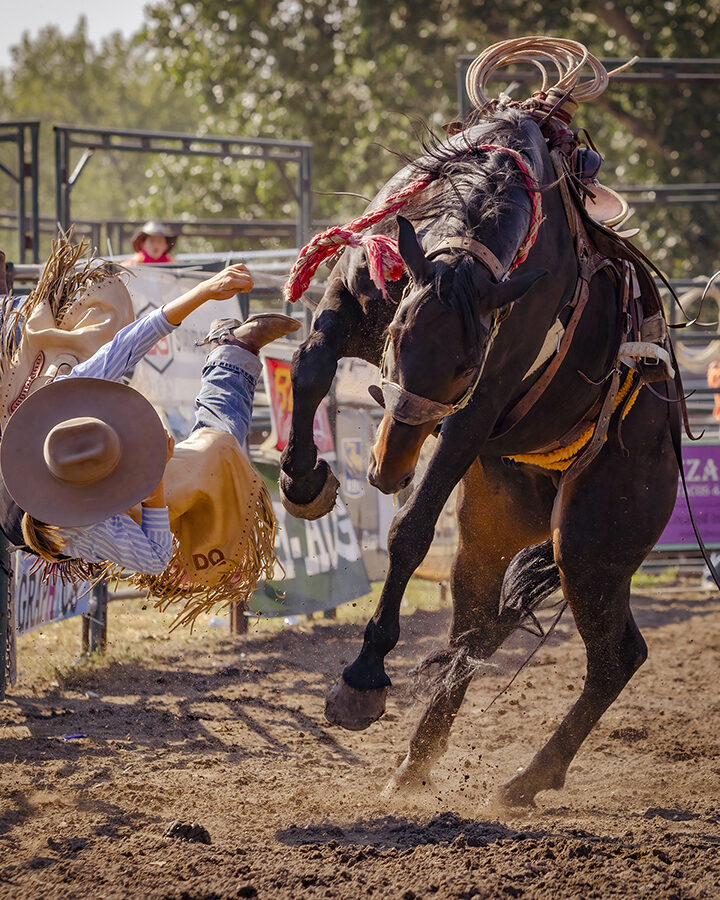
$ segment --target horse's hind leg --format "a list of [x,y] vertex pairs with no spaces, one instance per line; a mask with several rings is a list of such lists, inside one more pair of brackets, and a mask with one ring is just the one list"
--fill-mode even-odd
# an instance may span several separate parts
[[498,604],[503,576],[510,560],[521,549],[548,537],[550,515],[556,488],[547,476],[509,467],[496,460],[477,461],[472,466],[462,481],[458,509],[459,545],[452,572],[453,617],[449,635],[449,646],[444,665],[444,678],[435,691],[410,741],[408,752],[388,787],[413,787],[426,780],[435,761],[446,752],[450,730],[474,674],[473,659],[489,658],[517,626],[519,616],[515,613],[498,616]]
[[586,737],[647,657],[647,648],[634,620],[629,605],[631,577],[659,537],[671,513],[676,496],[677,470],[669,435],[655,423],[645,421],[645,431],[626,428],[623,436],[632,454],[626,459],[606,447],[586,472],[560,489],[553,513],[553,538],[564,594],[570,606],[587,652],[587,674],[582,694],[546,745],[535,756],[529,766],[501,789],[500,798],[510,805],[530,804],[538,791],[562,788],[569,765]]

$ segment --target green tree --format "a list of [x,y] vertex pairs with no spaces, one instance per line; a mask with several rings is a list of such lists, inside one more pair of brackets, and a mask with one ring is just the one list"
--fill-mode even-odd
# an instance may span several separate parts
[[[97,49],[89,42],[83,19],[68,38],[50,26],[14,49],[11,68],[1,78],[4,118],[39,117],[43,122],[43,212],[54,211],[51,122],[189,131],[200,134],[310,140],[314,143],[315,219],[337,221],[357,215],[365,204],[352,193],[371,197],[400,164],[398,155],[418,153],[418,123],[425,122],[438,133],[443,122],[457,117],[456,57],[475,53],[498,40],[535,33],[574,38],[602,57],[720,57],[720,0],[571,3],[567,0],[411,0],[390,4],[376,0],[163,0],[147,8],[147,28],[128,41],[116,34]],[[240,162],[100,153],[90,162],[72,199],[75,217],[168,217],[293,218],[296,209],[280,172],[261,161]],[[658,184],[678,182],[720,182],[717,84],[615,84],[601,98],[578,111],[575,124],[588,126],[606,160],[603,178],[609,184]],[[720,255],[717,206],[639,206],[633,223],[641,227],[640,243],[672,276],[717,268]],[[0,209],[12,204],[8,184],[0,178]],[[531,91],[524,84],[515,95]]]
[[[54,25],[42,28],[35,38],[25,34],[19,44],[12,49],[12,66],[2,75],[3,119],[32,118],[41,120],[41,211],[49,215],[55,214],[53,124],[60,124],[194,131],[196,127],[197,106],[184,90],[166,77],[156,56],[141,38],[126,39],[120,34],[114,34],[97,47],[88,39],[85,19],[81,17],[72,33],[65,37]],[[90,161],[72,196],[72,212],[75,219],[141,218],[150,204],[148,189],[158,190],[148,180],[147,172],[152,161],[148,155],[99,152]],[[14,187],[8,178],[0,178],[0,209],[15,209]],[[7,163],[13,148],[3,147]],[[47,234],[42,247],[47,250],[51,238]],[[162,205],[158,198],[153,198],[157,207]]]
[[[611,0],[579,4],[555,0],[506,0],[501,5],[484,0],[411,0],[391,5],[374,0],[280,0],[265,4],[244,0],[167,0],[150,8],[147,37],[163,61],[169,76],[201,98],[200,129],[208,132],[313,140],[315,149],[316,217],[333,220],[357,214],[363,204],[351,198],[330,196],[331,191],[349,191],[371,196],[399,164],[388,148],[401,153],[417,152],[414,122],[420,118],[434,127],[457,115],[455,60],[460,53],[475,53],[497,40],[535,33],[553,34],[582,41],[598,56],[720,56],[719,2],[658,2],[614,4]],[[588,124],[606,158],[605,181],[629,184],[720,180],[720,169],[713,148],[720,137],[716,107],[717,84],[703,88],[665,85],[655,87],[616,85],[601,99],[578,112],[577,125]],[[710,268],[719,256],[716,209],[699,207],[641,208],[636,218],[646,247],[673,275]],[[288,211],[275,184],[265,172],[237,172],[232,191],[222,179],[208,185],[207,169],[178,162],[190,208],[204,201],[211,210],[234,216],[239,207],[250,213],[268,205]]]

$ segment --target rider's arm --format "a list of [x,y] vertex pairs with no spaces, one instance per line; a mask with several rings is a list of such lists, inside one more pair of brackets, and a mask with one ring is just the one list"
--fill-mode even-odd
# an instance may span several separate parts
[[192,288],[184,294],[123,328],[114,337],[86,361],[75,366],[69,375],[60,377],[91,377],[117,381],[140,360],[162,338],[167,336],[189,315],[207,301],[227,299],[237,293],[250,291],[254,282],[244,265],[238,264],[227,268]]
[[108,561],[137,573],[160,574],[166,569],[173,552],[173,536],[170,528],[167,508],[153,508],[142,506],[140,526],[126,514],[116,515],[89,527],[61,529],[67,541],[63,553],[69,557],[82,559],[88,562],[100,563]]
[[89,377],[117,381],[141,359],[147,354],[158,341],[172,332],[176,326],[168,322],[162,307],[124,327],[109,341],[87,360],[76,365],[66,377]]

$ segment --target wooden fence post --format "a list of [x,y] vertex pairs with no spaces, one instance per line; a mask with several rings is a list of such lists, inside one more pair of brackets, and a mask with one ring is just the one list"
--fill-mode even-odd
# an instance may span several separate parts
[[83,621],[82,636],[82,650],[84,655],[88,655],[98,651],[105,652],[107,644],[107,620],[108,588],[106,580],[102,580],[95,585],[92,591],[93,602],[90,613],[82,616]]
[[245,603],[234,603],[230,605],[230,630],[232,634],[246,634],[248,630],[248,622],[245,613]]
[[10,595],[12,584],[12,575],[10,564],[9,544],[5,535],[0,532],[0,701],[5,699],[6,686],[7,652],[10,635]]

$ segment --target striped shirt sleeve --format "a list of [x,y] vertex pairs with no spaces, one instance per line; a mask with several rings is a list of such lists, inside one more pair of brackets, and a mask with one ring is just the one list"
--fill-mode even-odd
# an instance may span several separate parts
[[168,508],[142,508],[141,525],[125,514],[119,514],[94,525],[84,528],[62,528],[62,535],[68,542],[63,551],[65,555],[92,563],[111,562],[135,572],[147,574],[161,574],[167,566],[173,553],[173,538],[169,523]]
[[127,371],[145,356],[160,339],[169,335],[177,326],[171,325],[165,316],[163,308],[159,308],[124,327],[110,341],[105,344],[89,359],[76,365],[68,375],[59,377],[85,377],[100,378],[111,381],[119,381]]

